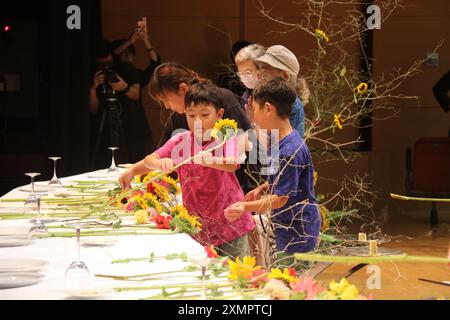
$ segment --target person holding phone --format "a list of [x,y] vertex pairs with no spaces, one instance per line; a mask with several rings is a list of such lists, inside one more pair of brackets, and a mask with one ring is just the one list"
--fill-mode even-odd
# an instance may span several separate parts
[[154,71],[161,63],[161,58],[155,48],[151,43],[149,37],[147,19],[146,17],[140,17],[137,22],[136,26],[132,33],[127,40],[123,39],[114,41],[112,45],[113,47],[113,54],[115,55],[116,59],[122,62],[128,62],[134,65],[135,62],[136,52],[134,45],[137,41],[141,40],[143,41],[148,54],[149,64],[147,68],[143,70],[139,70],[141,78],[141,86],[142,88],[148,85]]

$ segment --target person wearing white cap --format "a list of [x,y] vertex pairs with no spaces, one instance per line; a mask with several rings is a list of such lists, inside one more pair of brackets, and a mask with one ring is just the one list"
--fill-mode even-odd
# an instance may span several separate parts
[[[292,87],[297,88],[298,84],[299,64],[297,57],[288,49],[281,45],[275,45],[268,48],[267,49],[264,55],[256,59],[256,62],[260,70],[259,75],[261,81],[269,81],[277,77],[280,77],[286,80]],[[304,126],[305,118],[303,104],[299,97],[297,97],[293,106],[291,114],[289,119],[293,128],[297,130],[302,138],[304,137]]]

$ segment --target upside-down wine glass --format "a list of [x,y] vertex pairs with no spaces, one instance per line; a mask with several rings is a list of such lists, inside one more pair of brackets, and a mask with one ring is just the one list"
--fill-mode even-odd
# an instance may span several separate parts
[[74,227],[76,231],[77,251],[77,260],[72,262],[66,270],[64,279],[65,283],[64,287],[66,292],[82,292],[89,288],[90,284],[91,276],[90,272],[86,264],[81,260],[80,253],[80,242],[81,224],[74,223],[71,227]]
[[49,157],[50,160],[53,160],[54,166],[54,173],[52,178],[49,182],[48,185],[53,186],[62,186],[62,184],[58,177],[57,178],[56,169],[56,164],[57,160],[63,159],[60,157]]
[[110,168],[107,171],[108,175],[110,173],[118,173],[119,171],[119,170],[115,163],[114,152],[120,148],[116,147],[109,147],[108,150],[109,148],[112,152],[112,159]]

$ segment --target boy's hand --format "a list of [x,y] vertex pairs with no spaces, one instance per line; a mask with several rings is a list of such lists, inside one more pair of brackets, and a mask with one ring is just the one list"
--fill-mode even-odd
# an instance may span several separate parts
[[258,187],[253,190],[249,192],[244,196],[244,200],[247,201],[252,201],[259,200],[261,197],[262,192],[262,188],[260,187]]
[[[211,152],[203,151],[201,151],[197,154],[200,156],[196,159],[198,159],[198,163],[201,164],[205,165],[209,165],[213,164],[213,157]],[[194,163],[196,163],[195,160]]]
[[245,210],[245,206],[244,202],[236,202],[226,209],[225,208],[224,213],[225,217],[230,223],[235,221],[241,217],[244,214]]
[[159,160],[159,164],[160,170],[164,172],[165,173],[169,173],[173,171],[174,164],[172,159],[168,158],[164,158]]
[[130,189],[131,187],[131,182],[135,176],[131,169],[131,168],[129,169],[119,177],[119,183],[122,189]]

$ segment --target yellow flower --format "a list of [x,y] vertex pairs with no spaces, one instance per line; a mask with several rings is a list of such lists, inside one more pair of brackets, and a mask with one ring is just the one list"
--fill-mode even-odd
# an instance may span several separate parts
[[182,191],[181,190],[177,182],[172,178],[168,176],[164,176],[162,179],[162,180],[170,185],[172,189],[171,191],[176,194],[178,194]]
[[154,195],[149,193],[145,193],[143,197],[147,203],[159,213],[162,213],[162,206]]
[[354,89],[355,91],[355,93],[357,93],[361,95],[367,92],[368,88],[368,84],[366,83],[361,83]]
[[227,119],[219,119],[221,120],[217,121],[211,133],[211,137],[212,137],[216,139],[218,138],[219,131],[220,132],[222,136],[226,139],[230,132],[231,130],[235,135],[237,132],[238,128],[237,123],[235,120]]
[[327,43],[329,40],[329,39],[325,32],[322,30],[318,29],[314,30],[316,31],[316,36],[317,36],[322,39],[324,39]]
[[142,182],[147,182],[159,175],[160,173],[156,171],[152,171],[152,172],[147,173]]
[[171,206],[170,211],[172,216],[174,217],[180,215],[182,213],[188,214],[188,212],[186,208],[182,205],[176,205],[172,207]]
[[344,119],[343,119],[341,114],[337,115],[334,115],[334,123],[341,131],[343,128]]
[[316,171],[314,171],[314,177],[313,175],[314,181],[314,187],[317,183],[318,177],[318,172]]
[[340,297],[343,300],[354,300],[358,298],[359,296],[359,292],[357,288],[353,285],[352,285],[347,288],[342,293]]
[[193,216],[186,212],[182,212],[177,216],[181,219],[183,219],[187,221],[191,224],[192,227],[196,228],[201,229],[202,225],[198,220],[199,220],[199,217],[197,216]]
[[169,193],[167,189],[159,184],[157,183],[153,183],[153,185],[154,191],[156,195],[162,202],[169,201],[170,199]]
[[147,211],[145,210],[140,210],[136,212],[134,216],[137,225],[138,224],[147,224],[148,222],[149,216]]
[[244,256],[242,263],[237,256],[235,262],[231,260],[227,261],[230,268],[230,273],[228,276],[229,279],[234,280],[250,280],[252,277],[254,271],[260,269],[260,265],[255,267],[256,263],[256,259],[254,257]]
[[332,281],[329,286],[330,290],[330,294],[334,296],[339,299],[346,300],[353,300],[357,298],[358,298],[359,294],[358,290],[354,285],[350,285],[347,280],[344,277],[338,284],[336,281]]
[[319,209],[321,214],[322,220],[321,228],[321,232],[322,232],[326,231],[329,227],[328,216],[329,212],[325,205],[319,205]]
[[170,208],[171,215],[174,217],[179,217],[177,218],[183,219],[190,223],[194,228],[199,228],[199,230],[202,226],[202,224],[198,221],[200,217],[190,215],[188,211],[184,206],[180,205],[173,206],[175,207]]
[[271,269],[271,273],[269,274],[269,278],[276,279],[278,279],[286,281],[288,283],[295,280],[296,278],[290,274],[289,270],[286,267],[283,272],[279,269],[277,268],[273,268],[275,269]]
[[134,195],[134,200],[138,203],[142,210],[143,209],[148,209],[148,206],[140,195],[136,195],[135,197]]

